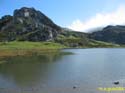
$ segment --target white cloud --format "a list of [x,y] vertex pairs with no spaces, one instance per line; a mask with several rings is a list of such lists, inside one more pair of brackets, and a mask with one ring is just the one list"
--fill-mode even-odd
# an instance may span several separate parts
[[120,4],[119,8],[114,11],[110,13],[98,13],[93,17],[92,17],[86,21],[84,22],[83,22],[78,19],[74,21],[73,22],[70,26],[67,27],[69,28],[77,31],[81,31],[86,32],[91,29],[99,27],[103,27],[109,25],[123,25],[124,24],[125,26],[125,6],[121,5]]

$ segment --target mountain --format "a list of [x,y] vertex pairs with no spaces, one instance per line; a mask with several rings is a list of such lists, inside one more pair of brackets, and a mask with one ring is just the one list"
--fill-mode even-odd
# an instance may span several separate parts
[[0,21],[0,35],[3,39],[3,36],[5,40],[9,41],[20,40],[37,41],[46,41],[54,39],[57,35],[57,34],[61,32],[61,27],[58,26],[46,16],[42,13],[41,12],[34,9],[35,8],[30,8],[24,7],[23,8],[15,10],[13,16],[7,15],[1,18]]
[[9,15],[7,15],[3,16],[0,20],[0,41],[20,41],[32,41],[36,42],[45,41],[49,41],[59,43],[66,46],[71,47],[105,47],[114,46],[113,44],[102,42],[94,40],[92,39],[97,39],[93,37],[96,36],[95,33],[92,33],[91,35],[87,33],[85,33],[74,31],[70,29],[64,28],[57,25],[49,18],[41,12],[32,8],[23,7],[20,9],[16,9],[13,14],[13,16]]
[[101,41],[112,43],[119,44],[125,44],[125,26],[122,26],[119,25],[115,26],[108,26],[99,31],[94,32],[90,34],[89,33],[89,38],[96,40]]
[[88,40],[85,34],[86,33],[74,32],[73,30],[65,28],[63,28],[57,25],[49,18],[41,12],[32,8],[31,8],[24,7],[20,9],[16,9],[13,14],[13,16],[8,15],[4,16],[0,19],[0,41],[52,41],[63,44],[67,46],[81,46],[85,45]]

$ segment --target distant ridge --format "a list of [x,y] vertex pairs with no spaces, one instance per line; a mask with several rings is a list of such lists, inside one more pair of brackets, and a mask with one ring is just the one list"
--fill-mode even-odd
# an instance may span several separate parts
[[89,35],[89,38],[101,41],[112,43],[121,44],[125,44],[125,26],[118,25],[114,26],[109,25],[109,26],[106,27],[99,31],[94,32]]

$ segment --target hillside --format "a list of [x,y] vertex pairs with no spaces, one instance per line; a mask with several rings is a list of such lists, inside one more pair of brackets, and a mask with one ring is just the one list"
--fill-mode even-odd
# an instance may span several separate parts
[[23,7],[23,8],[15,10],[13,16],[7,15],[1,18],[0,21],[0,32],[1,40],[12,41],[16,40],[21,41],[25,40],[30,41],[46,41],[54,39],[61,30],[61,28],[52,22],[49,18],[39,11],[38,11],[33,8],[29,8]]
[[115,26],[108,26],[104,28],[100,31],[92,32],[94,33],[89,34],[89,38],[97,40],[111,43],[120,44],[125,44],[125,26],[122,26],[119,25]]
[[[98,41],[100,42],[96,41],[96,40],[99,40],[93,37],[94,32],[91,36],[90,34],[88,39],[88,33],[76,32],[75,31],[65,28],[63,28],[57,25],[49,18],[41,12],[32,8],[31,8],[24,7],[20,9],[16,9],[13,14],[13,16],[7,15],[3,16],[0,20],[0,41],[2,42],[19,41],[25,41],[40,42],[44,42],[48,41],[56,43],[60,43],[62,46],[73,47],[109,47],[116,46],[115,44],[111,44],[111,43],[108,44],[104,42]],[[95,40],[93,40],[94,38]]]

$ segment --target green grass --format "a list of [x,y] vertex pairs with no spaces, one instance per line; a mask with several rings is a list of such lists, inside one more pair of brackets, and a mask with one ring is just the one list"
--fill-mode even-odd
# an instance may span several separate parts
[[66,47],[62,45],[57,43],[49,42],[31,42],[25,41],[21,42],[17,41],[19,42],[15,41],[13,42],[8,42],[6,43],[0,42],[0,50],[3,49],[58,49]]
[[111,47],[109,48],[117,47],[115,48],[120,47],[122,47],[120,45],[116,44],[109,43],[101,41],[91,40],[90,39],[88,46],[89,47],[97,47],[95,48],[102,47],[106,48]]
[[[78,43],[80,44],[81,43],[81,47],[80,45],[78,45],[77,49],[78,47],[81,48],[90,48],[105,47],[105,48],[108,47],[120,47],[120,45],[108,43],[99,41],[92,40],[88,41],[85,45],[84,43],[85,43],[84,39],[83,41],[80,39],[71,37],[71,40],[70,38],[62,39],[63,41],[63,43],[59,44],[60,43],[48,42],[34,42],[24,41],[20,42],[18,41],[8,42],[4,43],[6,42],[0,42],[0,57],[12,56],[29,55],[35,54],[35,55],[39,54],[37,55],[41,54],[54,53],[59,52],[59,49],[68,48],[72,48],[69,46],[73,43],[74,44]],[[83,42],[83,44],[82,44],[81,42]]]
[[121,47],[121,46],[117,44],[109,43],[101,41],[97,41],[95,40],[82,37],[83,38],[72,36],[74,35],[71,35],[67,37],[63,35],[58,35],[57,39],[56,37],[56,42],[57,42],[69,47],[72,47],[77,48],[75,47],[80,48],[100,48],[98,47],[103,48],[110,48],[117,47]]
[[20,55],[18,56],[28,55],[28,56],[33,54],[38,55],[50,53],[55,53],[59,51],[59,49],[65,48],[66,47],[62,45],[57,43],[51,42],[30,42],[26,41],[20,42],[15,41],[13,42],[9,42],[3,43],[5,42],[0,42],[0,57],[16,56]]

